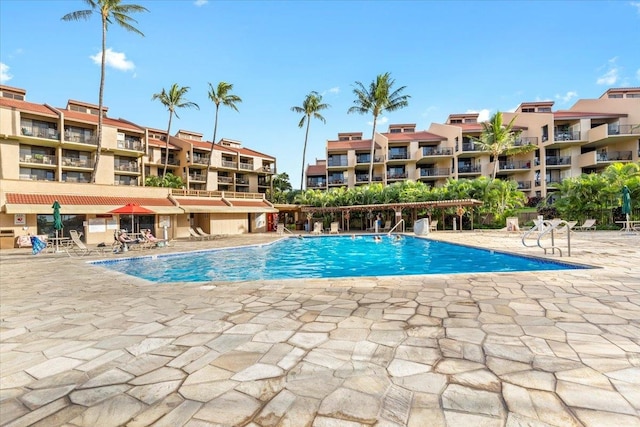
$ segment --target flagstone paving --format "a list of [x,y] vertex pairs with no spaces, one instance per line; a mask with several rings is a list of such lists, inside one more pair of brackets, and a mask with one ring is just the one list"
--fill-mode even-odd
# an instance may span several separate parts
[[[0,426],[320,426],[640,426],[640,236],[609,232],[572,233],[572,256],[562,260],[593,265],[597,269],[515,273],[442,275],[194,284],[155,284],[86,264],[86,260],[59,254],[32,255],[22,249],[0,251]],[[525,248],[517,237],[498,232],[432,233],[431,238],[543,256],[541,248]],[[207,242],[180,242],[158,251],[179,251],[271,241],[276,235],[244,235]]]

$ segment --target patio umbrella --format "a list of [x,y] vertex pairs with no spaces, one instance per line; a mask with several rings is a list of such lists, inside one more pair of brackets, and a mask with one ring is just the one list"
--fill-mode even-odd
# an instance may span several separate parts
[[56,252],[60,251],[59,250],[58,246],[59,242],[58,237],[59,239],[59,231],[63,229],[63,226],[61,218],[60,211],[61,206],[57,200],[55,200],[52,206],[53,210],[53,216],[54,222],[53,226],[55,230],[56,236]]
[[133,203],[128,203],[126,205],[116,209],[109,211],[109,213],[120,214],[126,214],[131,215],[131,232],[134,232],[134,215],[139,214],[151,214],[155,213],[155,212],[137,204]]
[[629,188],[625,185],[622,190],[622,213],[626,215],[626,222],[627,220],[626,228],[629,228],[629,224],[631,211],[631,196]]

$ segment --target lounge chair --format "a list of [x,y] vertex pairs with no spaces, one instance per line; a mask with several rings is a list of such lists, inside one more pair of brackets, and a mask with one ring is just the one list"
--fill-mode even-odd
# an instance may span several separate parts
[[567,221],[565,225],[559,227],[555,230],[559,233],[564,233],[568,231],[570,232],[573,231],[573,230],[577,223],[577,221]]
[[594,219],[586,219],[582,225],[578,225],[573,228],[577,231],[592,230],[596,230],[596,225],[595,227],[596,220]]
[[429,223],[429,227],[430,231],[435,231],[437,230],[438,220],[434,220]]
[[339,234],[339,223],[337,222],[332,222],[331,225],[329,234]]
[[71,245],[65,247],[66,250],[69,256],[72,256],[72,253],[78,256],[84,256],[93,253],[104,255],[105,253],[106,247],[99,247],[91,248],[87,246],[84,242],[82,242],[78,233],[76,230],[68,230],[72,241]]
[[391,220],[386,220],[385,223],[384,227],[383,227],[379,230],[382,232],[390,231],[391,229]]
[[189,227],[189,228],[190,239],[200,240],[204,240],[205,238],[205,237],[199,234],[191,227]]
[[212,235],[207,233],[200,227],[196,227],[196,232],[205,239],[209,240],[210,239],[213,237]]
[[314,229],[312,232],[312,234],[321,234],[323,233],[323,229],[322,222],[315,222],[314,225]]

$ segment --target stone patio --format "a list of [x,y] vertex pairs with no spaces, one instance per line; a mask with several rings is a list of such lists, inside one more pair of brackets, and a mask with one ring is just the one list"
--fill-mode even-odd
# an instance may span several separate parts
[[[572,233],[572,256],[563,260],[601,267],[596,269],[517,273],[440,275],[193,284],[152,284],[59,254],[30,255],[27,249],[0,251],[1,309],[0,425],[7,426],[320,426],[640,426],[640,236],[611,232]],[[541,248],[525,248],[518,237],[500,232],[436,232],[431,238],[543,256]],[[206,242],[179,242],[155,252],[179,251],[271,241],[274,235],[242,235]]]

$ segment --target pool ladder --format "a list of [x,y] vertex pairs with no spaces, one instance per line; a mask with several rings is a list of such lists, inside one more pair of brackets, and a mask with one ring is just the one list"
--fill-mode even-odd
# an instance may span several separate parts
[[402,224],[403,226],[403,233],[404,231],[404,219],[401,219],[399,222],[394,225],[387,234],[389,236],[391,236],[391,234],[396,228]]
[[[522,242],[525,247],[534,247],[534,245],[527,244],[526,239],[537,231],[539,232],[536,243],[538,247],[542,248],[546,256],[547,250],[551,250],[551,254],[555,254],[556,248],[559,252],[561,258],[562,256],[562,249],[555,244],[555,232],[559,232],[563,229],[563,225],[567,236],[567,256],[571,256],[571,228],[567,221],[555,219],[550,221],[546,220],[536,222],[534,226],[523,235]],[[541,240],[545,235],[550,235],[551,239],[551,246],[543,246]]]

